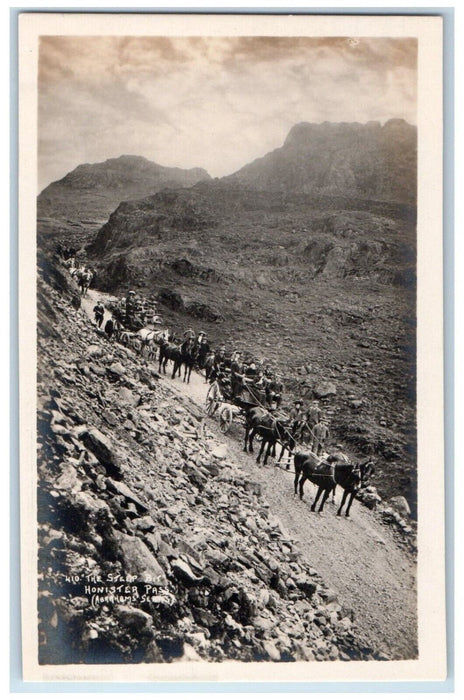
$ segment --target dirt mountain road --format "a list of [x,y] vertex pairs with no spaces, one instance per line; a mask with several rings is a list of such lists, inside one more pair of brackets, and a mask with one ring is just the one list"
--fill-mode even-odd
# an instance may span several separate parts
[[[392,530],[379,521],[375,514],[357,502],[353,504],[350,519],[335,517],[336,507],[328,501],[323,516],[310,512],[310,504],[315,495],[315,488],[307,482],[305,486],[305,502],[293,496],[293,472],[276,468],[272,460],[266,467],[256,465],[255,458],[242,452],[243,429],[238,425],[233,425],[229,435],[223,436],[219,430],[217,419],[206,418],[206,426],[220,442],[226,445],[229,454],[243,463],[254,480],[260,482],[271,511],[280,521],[291,539],[297,541],[303,557],[337,593],[339,603],[352,609],[356,623],[369,643],[395,659],[414,659],[418,654],[416,604],[416,566],[414,560],[395,543]],[[188,396],[198,405],[204,407],[207,386],[202,376],[192,372],[190,384],[185,384],[179,379],[165,378],[173,390]],[[82,307],[90,317],[97,299],[104,299],[105,295],[90,289],[88,295],[82,302]],[[337,502],[341,495],[338,491]]]

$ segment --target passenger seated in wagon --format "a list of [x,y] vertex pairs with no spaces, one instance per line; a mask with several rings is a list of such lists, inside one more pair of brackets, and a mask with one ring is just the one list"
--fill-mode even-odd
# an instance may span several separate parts
[[230,371],[223,367],[220,369],[218,369],[216,376],[216,380],[220,387],[223,395],[225,399],[230,399],[232,396],[231,378]]
[[214,369],[216,373],[223,370],[225,365],[226,355],[226,351],[225,346],[221,346],[215,355],[214,364]]
[[243,380],[244,380],[243,366],[241,360],[241,354],[239,351],[235,351],[231,359],[231,379],[232,397],[234,398],[238,396],[241,392],[243,388],[244,384]]

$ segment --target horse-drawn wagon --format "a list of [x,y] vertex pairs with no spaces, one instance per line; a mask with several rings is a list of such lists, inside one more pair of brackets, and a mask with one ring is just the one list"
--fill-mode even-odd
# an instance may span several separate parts
[[264,390],[250,382],[244,382],[239,392],[235,393],[232,390],[230,375],[227,373],[220,373],[210,386],[207,393],[205,401],[207,415],[211,417],[215,415],[219,408],[219,426],[222,433],[226,434],[230,429],[234,421],[237,420],[245,426],[246,414],[251,408],[258,406],[264,406],[266,401],[266,395]]

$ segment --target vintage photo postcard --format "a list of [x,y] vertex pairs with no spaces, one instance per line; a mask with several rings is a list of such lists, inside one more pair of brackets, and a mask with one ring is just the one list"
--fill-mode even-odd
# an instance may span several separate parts
[[446,676],[445,626],[442,281],[442,19],[430,16],[295,16],[25,13],[19,16],[19,233],[21,584],[24,681],[250,681],[443,680]]

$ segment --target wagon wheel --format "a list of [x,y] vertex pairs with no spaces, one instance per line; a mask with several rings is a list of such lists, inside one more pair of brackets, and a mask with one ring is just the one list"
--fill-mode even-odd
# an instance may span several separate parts
[[206,409],[206,414],[211,417],[215,411],[217,406],[219,402],[215,399],[213,391],[213,385],[211,385],[207,393],[205,401]]
[[233,414],[231,408],[226,405],[221,411],[219,417],[219,424],[220,430],[224,435],[228,432],[232,424],[233,420]]

